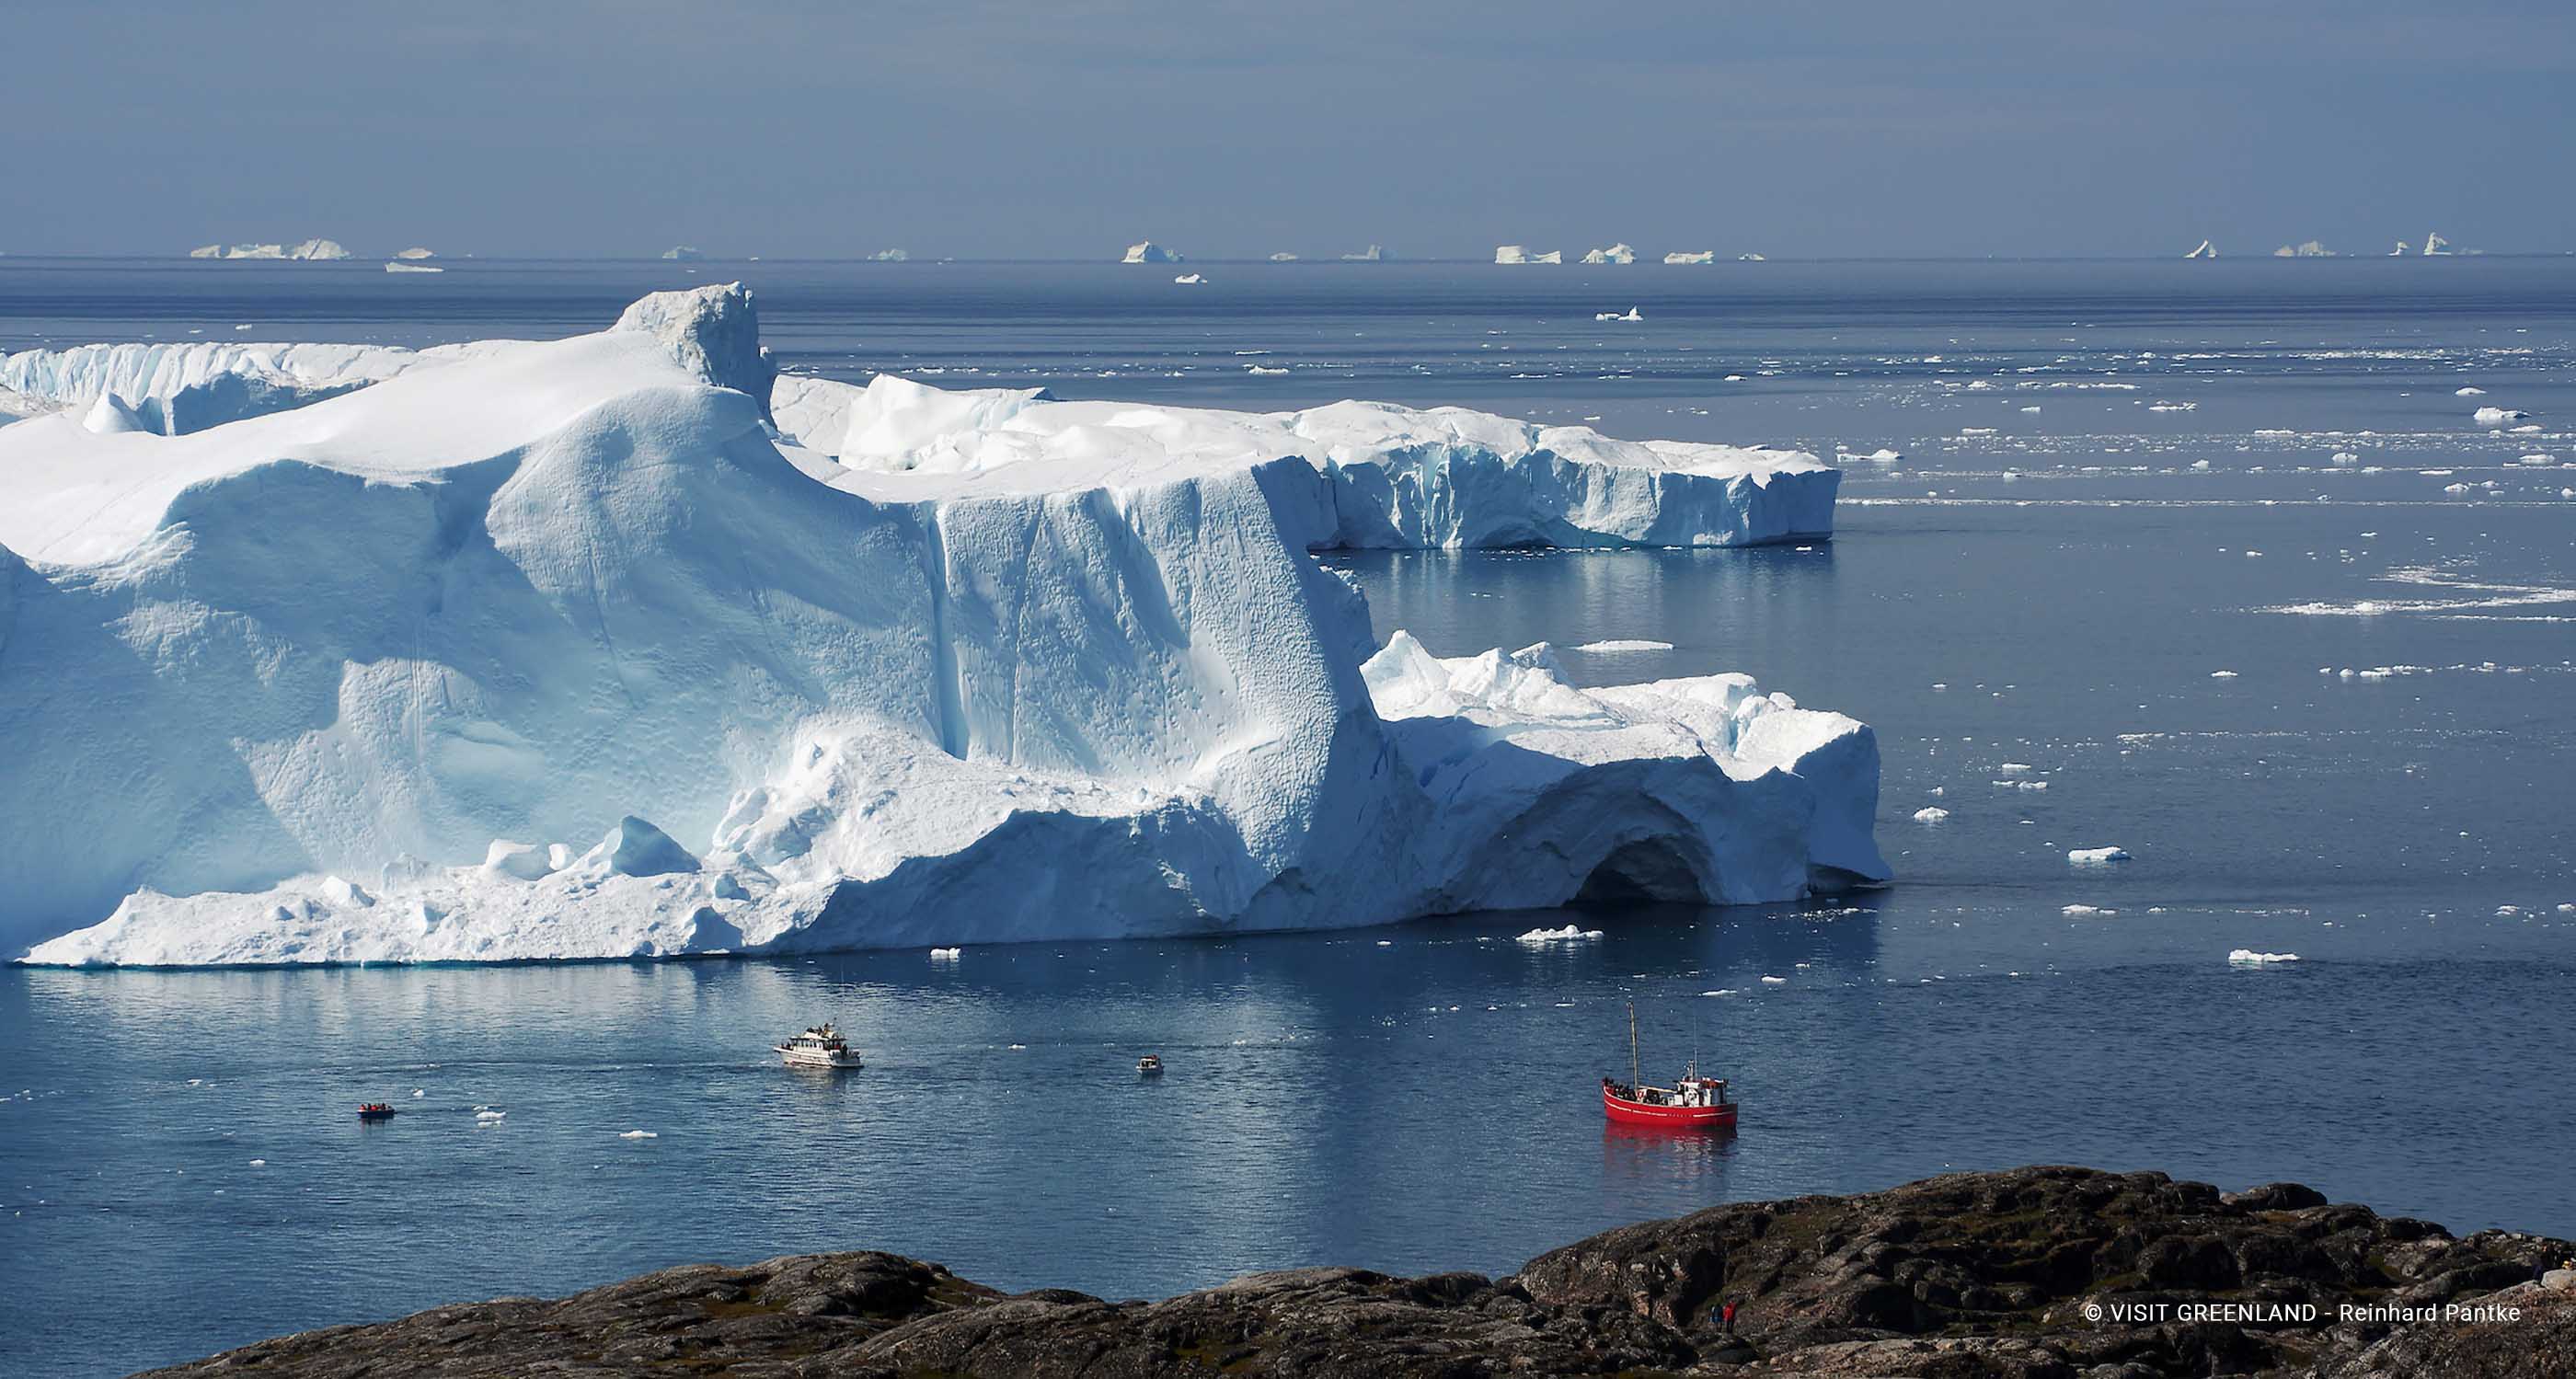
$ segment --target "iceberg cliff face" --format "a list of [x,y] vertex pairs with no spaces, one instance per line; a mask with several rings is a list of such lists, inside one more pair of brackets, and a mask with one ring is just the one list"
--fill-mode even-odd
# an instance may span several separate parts
[[[811,949],[1359,924],[1458,908],[1550,904],[1592,892],[1757,901],[1886,874],[1867,833],[1876,793],[1875,742],[1859,723],[1798,709],[1734,676],[1587,692],[1564,685],[1541,650],[1439,662],[1401,635],[1376,652],[1357,592],[1304,553],[1345,524],[1332,473],[1300,451],[1115,445],[989,468],[859,467],[775,441],[753,392],[767,380],[747,293],[717,287],[645,299],[613,331],[549,343],[466,346],[349,394],[180,436],[96,432],[59,413],[0,431],[0,802],[0,946],[63,964],[476,960]],[[916,407],[945,407],[957,432],[1071,403],[915,390],[908,405],[843,416],[863,460],[909,453]],[[780,382],[780,426],[802,419],[811,380]]]

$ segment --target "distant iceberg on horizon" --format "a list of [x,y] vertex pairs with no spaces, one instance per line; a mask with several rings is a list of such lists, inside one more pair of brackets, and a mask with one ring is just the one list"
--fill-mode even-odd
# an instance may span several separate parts
[[1186,261],[1182,254],[1148,240],[1131,245],[1127,248],[1121,262],[1127,264],[1176,264]]
[[2182,257],[2186,259],[2214,259],[2219,256],[2211,240],[2204,239],[2199,245]]
[[2336,252],[2327,248],[2318,240],[2312,239],[2296,245],[2283,245],[2272,252],[2274,257],[2286,257],[2309,258],[2338,256]]
[[1713,250],[1679,251],[1667,253],[1663,258],[1663,262],[1668,265],[1713,265],[1717,260],[1717,253]]
[[[1319,928],[1600,897],[1766,902],[1881,880],[1872,731],[1729,674],[1577,687],[1544,645],[1443,658],[1399,631],[1378,642],[1360,591],[1309,553],[1332,547],[1710,546],[1827,536],[1839,472],[1805,453],[1609,437],[1462,410],[1354,402],[1273,414],[1048,398],[1042,391],[774,377],[748,292],[730,285],[643,297],[605,332],[437,347],[124,345],[37,352],[14,377],[56,390],[66,408],[0,429],[0,838],[0,955],[59,965],[283,964],[654,957]],[[202,426],[152,428],[118,396],[175,397],[240,378],[343,391]]]
[[1624,243],[1616,243],[1608,247],[1589,250],[1583,255],[1582,263],[1589,265],[1626,265],[1636,263],[1636,252],[1632,246]]
[[1549,251],[1542,253],[1532,253],[1521,245],[1503,245],[1496,248],[1494,262],[1499,265],[1511,265],[1538,264],[1557,265],[1562,263],[1562,251]]
[[343,260],[352,257],[351,252],[335,240],[315,237],[294,245],[251,243],[230,245],[210,244],[191,249],[188,256],[195,259],[324,261]]

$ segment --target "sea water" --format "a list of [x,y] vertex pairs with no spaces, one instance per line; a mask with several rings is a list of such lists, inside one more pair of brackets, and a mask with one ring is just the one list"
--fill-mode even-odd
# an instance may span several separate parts
[[[1499,1271],[1595,1229],[1724,1201],[1878,1187],[1931,1173],[2047,1160],[2165,1170],[2237,1187],[2282,1177],[2446,1225],[2576,1232],[2564,1182],[2576,904],[2576,501],[2576,265],[2563,260],[1760,265],[1506,270],[1483,265],[1202,265],[1203,286],[1114,265],[452,264],[435,278],[351,265],[180,264],[0,260],[0,348],[134,338],[449,340],[592,330],[642,290],[741,277],[759,292],[765,332],[789,368],[1187,404],[1287,409],[1352,396],[1467,405],[1629,435],[1768,442],[1855,455],[1833,542],[1716,552],[1333,554],[1367,588],[1380,632],[1407,627],[1444,655],[1547,640],[1586,684],[1728,670],[1875,725],[1886,762],[1878,833],[1899,877],[1887,890],[1800,905],[1465,916],[1341,933],[640,965],[173,973],[0,970],[0,1323],[14,1373],[111,1374],[291,1330],[505,1293],[560,1293],[676,1262],[869,1247],[933,1257],[984,1283],[1150,1297],[1290,1264]],[[1624,1134],[1601,1122],[1596,1078],[1626,1072],[1633,1001],[1651,1077],[1691,1060],[1735,1081],[1744,1126],[1727,1138]],[[827,1017],[868,1055],[862,1072],[783,1069],[767,1045]],[[2531,410],[2536,433],[2475,425],[2479,404]],[[2133,860],[2079,868],[2065,853],[2103,845]],[[359,1100],[399,1106],[390,1124],[359,1125]],[[1599,939],[1521,942],[1569,922]],[[2231,965],[2240,947],[2299,961]]]

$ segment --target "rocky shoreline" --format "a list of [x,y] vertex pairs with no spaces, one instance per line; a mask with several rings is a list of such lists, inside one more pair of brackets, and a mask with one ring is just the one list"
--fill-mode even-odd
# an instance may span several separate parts
[[931,1379],[950,1376],[1320,1376],[1647,1375],[2092,1379],[2258,1374],[2335,1378],[2576,1375],[2576,1243],[2500,1230],[2465,1236],[2281,1183],[2233,1193],[2156,1174],[2033,1167],[1944,1176],[1874,1194],[1735,1204],[1611,1231],[1542,1255],[1501,1280],[1461,1272],[1407,1279],[1339,1267],[1257,1274],[1160,1302],[1111,1302],[1056,1288],[1008,1295],[919,1261],[873,1252],[785,1257],[743,1267],[699,1265],[661,1271],[558,1300],[509,1298],[270,1340],[155,1374],[340,1379],[365,1375],[500,1376],[719,1375],[747,1379]]

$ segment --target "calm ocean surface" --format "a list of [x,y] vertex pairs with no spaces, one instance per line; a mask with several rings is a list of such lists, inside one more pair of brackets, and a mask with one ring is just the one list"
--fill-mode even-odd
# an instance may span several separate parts
[[[1357,396],[1472,406],[1635,436],[1756,441],[1902,458],[1849,463],[1834,543],[1730,552],[1336,555],[1368,588],[1380,632],[1408,627],[1438,651],[1651,639],[1669,651],[1562,653],[1587,684],[1729,670],[1875,725],[1886,761],[1878,832],[1898,883],[1833,905],[1590,913],[1600,942],[1532,948],[1513,937],[1560,915],[1465,916],[1385,929],[1191,942],[1045,944],[772,961],[297,972],[0,974],[0,1371],[35,1376],[113,1374],[291,1330],[505,1293],[559,1293],[679,1262],[873,1246],[939,1259],[978,1281],[1148,1297],[1299,1263],[1498,1270],[1596,1229],[1727,1200],[1880,1187],[1929,1173],[2051,1160],[2165,1169],[2235,1187],[2282,1177],[2461,1229],[2501,1224],[2573,1235],[2576,858],[2576,259],[1790,264],[1508,270],[1482,265],[1195,265],[1207,286],[1113,265],[453,263],[443,276],[384,275],[376,266],[0,258],[0,349],[126,339],[350,339],[412,344],[598,329],[644,290],[741,277],[759,292],[766,336],[788,366],[854,379],[887,368],[939,383],[1274,409]],[[1725,1140],[1627,1136],[1601,1124],[1592,1082],[1623,1061],[1632,998],[1655,1073],[1697,1054],[1738,1082],[1744,1130]],[[767,1044],[827,1016],[869,1053],[867,1070],[832,1078],[780,1069]],[[2528,432],[2475,424],[2478,405],[2529,410]],[[2118,868],[2070,868],[2067,848],[2129,849]],[[2234,948],[2300,954],[2295,965],[2230,967]],[[348,1108],[376,1097],[407,1114],[362,1128]],[[1152,1050],[1172,1072],[1145,1084],[1131,1066]]]

